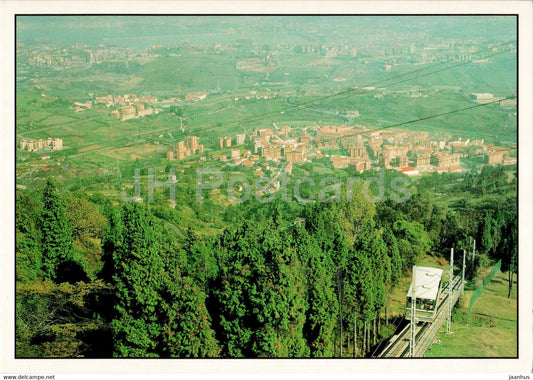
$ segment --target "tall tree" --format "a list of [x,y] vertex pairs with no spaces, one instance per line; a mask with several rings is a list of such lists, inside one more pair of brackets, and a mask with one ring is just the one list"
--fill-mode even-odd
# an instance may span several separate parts
[[390,286],[388,287],[393,288],[397,284],[400,279],[402,275],[402,258],[399,250],[397,241],[391,229],[386,228],[383,233],[383,241],[387,248],[387,253],[390,260],[390,278],[389,280]]
[[355,184],[352,188],[350,194],[342,194],[343,201],[333,206],[333,212],[335,216],[345,232],[345,237],[349,245],[353,245],[360,228],[373,220],[373,218],[376,213],[376,209],[373,203],[370,202],[364,194],[361,185]]
[[59,281],[58,272],[60,264],[73,260],[73,244],[71,227],[66,218],[62,200],[54,180],[50,179],[47,182],[43,192],[43,208],[41,220],[43,267],[44,272],[49,279]]
[[66,216],[71,226],[73,238],[82,243],[86,244],[93,240],[102,238],[106,231],[106,225],[107,221],[105,217],[98,211],[97,207],[87,200],[88,199],[83,198],[84,194],[77,193],[75,194],[69,194],[66,198]]
[[220,340],[223,347],[223,356],[232,357],[304,357],[308,352],[303,333],[306,306],[305,301],[305,285],[303,281],[303,271],[293,246],[290,234],[285,231],[280,222],[271,219],[260,225],[253,225],[246,223],[235,231],[226,231],[220,239],[218,254],[219,272],[216,283],[214,295],[220,313],[216,323],[220,331]]
[[363,330],[362,338],[364,342],[362,348],[364,354],[368,346],[366,336],[368,323],[375,317],[376,293],[376,280],[373,276],[371,264],[368,256],[363,252],[351,248],[350,253],[351,258],[348,263],[347,272],[345,283],[345,292],[343,308],[346,312],[344,313],[348,327],[358,322],[358,329]]
[[430,246],[430,241],[427,233],[419,222],[410,222],[403,220],[393,223],[393,231],[397,240],[399,250],[402,254],[404,267],[403,268],[404,271],[412,267],[420,256],[425,253],[429,252]]
[[103,254],[102,257],[103,265],[99,277],[109,283],[113,283],[113,276],[115,273],[115,268],[114,259],[115,251],[119,249],[122,244],[123,238],[123,222],[120,209],[113,207],[109,207],[105,209],[108,222],[106,226],[106,233],[103,238],[102,245]]
[[304,335],[310,350],[311,357],[333,357],[335,353],[335,338],[336,318],[334,318],[338,309],[338,301],[332,274],[335,273],[335,268],[328,251],[324,252],[320,247],[318,243],[304,228],[298,228],[295,232],[295,242],[300,260],[304,264],[307,292],[307,298],[308,308],[306,312],[306,319],[304,327]]
[[255,247],[259,237],[251,225],[246,222],[233,231],[229,230],[224,231],[216,245],[215,250],[219,271],[212,290],[212,308],[215,312],[215,323],[218,339],[222,346],[222,357],[249,357],[254,356],[252,347],[255,329],[260,325],[256,316],[257,310],[252,310],[250,301],[251,297],[257,298],[261,296],[261,284],[257,284],[258,279],[264,277],[265,273],[264,258]]
[[513,282],[514,281],[513,277],[514,273],[517,273],[518,257],[518,228],[517,224],[518,220],[516,212],[508,213],[505,224],[502,230],[502,235],[503,237],[498,251],[502,261],[502,265],[501,270],[508,273],[508,298],[510,298],[512,294]]
[[[351,251],[351,258],[347,268],[348,278],[352,288],[350,293],[347,290],[347,295],[352,294],[352,301],[348,303],[357,307],[351,310],[351,315],[359,315],[359,319],[366,322],[370,327],[370,322],[378,318],[386,303],[386,282],[389,281],[392,275],[391,270],[391,261],[387,254],[387,250],[382,238],[382,234],[374,226],[373,220],[362,227]],[[377,329],[373,328],[374,340],[376,339]]]
[[115,272],[114,277],[116,297],[115,309],[116,317],[112,323],[115,343],[114,356],[121,357],[158,357],[158,344],[161,331],[161,326],[158,320],[158,311],[161,306],[161,299],[160,292],[162,288],[164,279],[164,263],[156,244],[153,220],[145,208],[138,204],[126,204],[123,209],[123,222],[124,230],[122,243],[114,252],[114,258]]
[[492,233],[493,229],[493,220],[490,214],[487,213],[484,218],[481,239],[481,245],[483,252],[488,254],[494,246],[493,235]]
[[42,205],[36,198],[28,195],[21,191],[16,191],[15,225],[16,231],[15,251],[16,257],[15,263],[16,271],[16,281],[31,281],[42,276],[42,269],[41,232],[38,226]]
[[206,306],[206,296],[204,285],[193,273],[197,269],[189,265],[185,252],[181,251],[169,257],[162,290],[161,316],[160,320],[163,327],[161,338],[162,344],[162,356],[173,357],[192,357],[197,358],[216,357],[220,354],[220,349],[211,325],[211,319]]
[[430,238],[432,251],[435,252],[439,252],[441,247],[440,247],[443,221],[444,216],[442,210],[436,205],[434,205],[432,211],[427,227],[428,234]]
[[214,279],[217,271],[216,264],[216,260],[211,249],[212,243],[209,239],[201,238],[189,228],[186,234],[185,243],[183,248],[187,262],[188,272],[205,289],[206,289],[210,280]]
[[466,239],[465,230],[461,224],[461,220],[459,214],[452,211],[448,211],[442,221],[441,226],[439,238],[440,237],[438,246],[440,251],[440,254],[446,256],[449,249],[453,247],[457,247],[465,244]]
[[492,249],[490,253],[493,257],[497,257],[497,250],[503,237],[503,229],[506,223],[506,216],[507,212],[502,209],[501,205],[496,208],[496,212],[492,220],[492,226],[491,224],[492,230],[491,229],[492,237]]
[[303,267],[297,256],[291,236],[278,219],[267,225],[263,231],[260,243],[261,250],[266,258],[267,272],[264,285],[264,309],[262,307],[263,302],[252,303],[253,307],[259,309],[259,316],[265,323],[257,330],[255,349],[258,356],[281,357],[305,357],[310,354],[303,335],[303,330],[307,305],[305,297],[305,287]]

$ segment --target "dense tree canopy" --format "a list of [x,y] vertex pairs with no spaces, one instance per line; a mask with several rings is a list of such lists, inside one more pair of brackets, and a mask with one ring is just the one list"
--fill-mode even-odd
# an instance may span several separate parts
[[73,244],[71,228],[65,215],[65,211],[64,206],[55,182],[49,179],[43,192],[43,210],[41,216],[42,247],[43,261],[43,269],[49,279],[57,279],[57,273],[61,264],[74,259],[72,243]]
[[[471,250],[474,238],[478,247],[476,265],[489,265],[490,261],[502,259],[502,270],[509,274],[509,296],[518,264],[516,205],[511,202],[462,202],[455,207],[438,205],[430,190],[443,185],[444,177],[429,176],[421,179],[418,193],[402,204],[388,199],[374,204],[365,198],[360,187],[344,192],[336,202],[300,204],[276,201],[268,204],[253,203],[230,206],[220,215],[220,229],[206,233],[180,220],[172,210],[135,203],[112,204],[105,198],[78,192],[61,192],[53,181],[48,182],[40,195],[18,192],[16,208],[17,355],[21,357],[227,357],[313,357],[366,356],[382,336],[380,325],[387,324],[390,293],[424,255],[447,256],[451,247]],[[468,180],[473,191],[498,192],[494,184],[501,182],[501,172],[487,170],[458,182],[455,188],[464,191],[463,183]],[[184,200],[193,213],[205,213],[204,218],[221,211],[216,203],[194,204]]]

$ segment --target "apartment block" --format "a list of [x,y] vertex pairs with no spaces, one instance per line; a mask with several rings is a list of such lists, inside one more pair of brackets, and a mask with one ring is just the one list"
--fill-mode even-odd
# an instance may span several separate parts
[[218,143],[219,141],[219,147],[222,149],[227,147],[231,147],[231,137],[228,137],[227,136],[219,138]]
[[244,134],[237,134],[236,137],[236,145],[241,145],[245,143],[246,135],[246,134],[242,133]]

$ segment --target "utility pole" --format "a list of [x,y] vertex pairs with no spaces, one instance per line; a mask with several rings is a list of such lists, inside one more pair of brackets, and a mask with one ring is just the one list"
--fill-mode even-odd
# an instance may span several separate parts
[[411,303],[411,307],[410,338],[409,353],[410,357],[414,357],[415,350],[415,346],[416,342],[415,341],[416,319],[416,266],[413,266],[412,286]]
[[461,289],[463,295],[464,293],[465,275],[466,255],[466,250],[463,250],[463,261],[462,274],[462,278]]
[[451,324],[452,304],[452,300],[453,290],[452,292],[453,285],[452,287],[453,279],[453,262],[454,250],[455,249],[451,248],[450,269],[450,276],[448,286],[449,291],[448,300],[448,312],[447,329],[447,333],[448,335],[451,331]]

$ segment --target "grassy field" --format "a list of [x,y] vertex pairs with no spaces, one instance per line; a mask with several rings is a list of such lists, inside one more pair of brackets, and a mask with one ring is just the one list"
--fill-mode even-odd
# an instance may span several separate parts
[[457,305],[453,315],[451,334],[447,334],[441,331],[437,336],[436,340],[426,356],[431,357],[517,357],[517,286],[515,281],[511,298],[507,298],[508,287],[507,274],[499,272],[493,279],[491,283],[473,306],[470,318],[469,325],[466,324],[466,315],[473,290],[467,290]]

